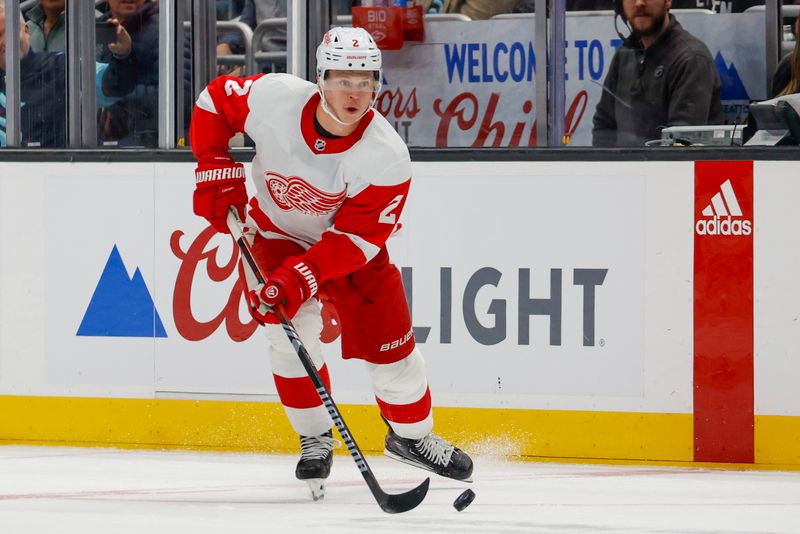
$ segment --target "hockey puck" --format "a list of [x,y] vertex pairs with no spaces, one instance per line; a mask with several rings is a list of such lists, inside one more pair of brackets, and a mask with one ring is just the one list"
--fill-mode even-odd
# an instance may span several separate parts
[[475,497],[475,493],[472,489],[467,489],[458,496],[453,503],[453,507],[459,512],[463,510],[472,503]]

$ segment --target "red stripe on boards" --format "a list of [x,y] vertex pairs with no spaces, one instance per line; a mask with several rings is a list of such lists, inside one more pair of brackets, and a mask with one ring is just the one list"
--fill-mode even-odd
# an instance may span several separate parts
[[753,164],[750,160],[695,162],[694,293],[694,461],[749,463],[754,462],[753,293]]

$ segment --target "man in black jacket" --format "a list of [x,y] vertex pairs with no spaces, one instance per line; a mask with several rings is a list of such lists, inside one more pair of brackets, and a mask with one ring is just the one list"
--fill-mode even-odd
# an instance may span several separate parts
[[660,129],[667,126],[717,124],[722,122],[720,95],[720,79],[708,48],[698,39],[683,29],[669,11],[672,0],[619,0],[623,18],[631,28],[631,34],[618,49],[612,61],[604,83],[603,93],[597,106],[593,120],[593,146],[643,146],[646,141],[660,138]]
[[[27,146],[48,147],[64,147],[66,143],[66,111],[67,91],[66,84],[67,74],[66,55],[59,53],[41,52],[37,53],[30,51],[29,30],[21,20],[20,35],[20,53],[21,127],[22,143]],[[132,91],[137,81],[137,64],[132,50],[130,36],[117,20],[113,20],[117,33],[117,41],[109,46],[114,53],[107,63],[96,63],[97,106],[108,105]],[[6,146],[5,95],[5,6],[0,2],[0,146]]]

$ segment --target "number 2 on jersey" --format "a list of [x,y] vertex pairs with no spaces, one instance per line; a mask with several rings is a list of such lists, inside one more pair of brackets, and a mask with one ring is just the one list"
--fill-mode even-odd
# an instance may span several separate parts
[[404,198],[404,195],[397,195],[387,206],[381,213],[379,219],[380,223],[390,224],[394,225],[397,221],[397,217],[396,214],[392,213],[398,206]]
[[253,80],[246,80],[243,85],[240,85],[238,81],[230,79],[225,82],[224,88],[227,96],[231,96],[235,92],[239,96],[243,96],[248,93],[253,82]]

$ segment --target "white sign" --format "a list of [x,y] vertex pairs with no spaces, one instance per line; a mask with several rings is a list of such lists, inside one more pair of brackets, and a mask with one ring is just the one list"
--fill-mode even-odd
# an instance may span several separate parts
[[[441,398],[465,397],[465,404],[516,405],[538,395],[642,397],[644,326],[644,231],[645,181],[643,176],[600,177],[576,173],[528,173],[519,165],[509,165],[510,174],[488,163],[458,173],[442,172],[452,166],[439,165],[417,176],[403,217],[406,230],[389,242],[394,261],[402,269],[412,303],[416,338],[428,361],[431,381]],[[237,269],[238,253],[230,238],[216,233],[191,211],[191,164],[116,164],[82,165],[85,175],[45,177],[46,232],[46,375],[49,383],[66,383],[101,395],[275,395],[265,337],[244,307]],[[342,402],[372,402],[372,394],[361,362],[340,360],[337,325],[328,319],[322,334],[337,395]]]
[[[464,22],[444,21],[426,23],[425,43],[407,43],[403,50],[384,52],[384,89],[376,105],[411,147],[535,147],[535,77],[537,58],[534,49],[534,22],[532,18]],[[677,17],[684,28],[705,42],[713,57],[722,82],[722,103],[727,122],[744,121],[749,100],[766,98],[764,13],[710,14],[700,13],[679,13]],[[565,128],[573,146],[591,146],[592,117],[602,92],[602,84],[615,51],[622,41],[614,29],[613,17],[606,15],[579,16],[568,12],[566,23],[566,105]]]

